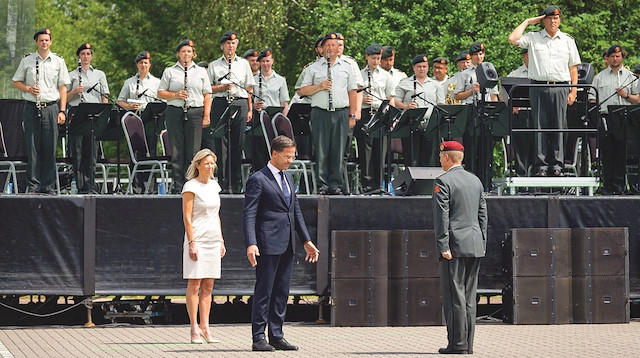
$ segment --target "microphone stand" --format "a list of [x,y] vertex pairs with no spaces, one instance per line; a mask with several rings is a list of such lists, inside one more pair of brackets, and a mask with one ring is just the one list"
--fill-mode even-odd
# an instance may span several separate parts
[[[455,121],[455,116],[451,116],[448,111],[436,104],[428,100],[423,96],[423,92],[422,92],[415,95],[416,97],[421,99],[432,106],[435,111],[443,113],[442,117],[444,118],[447,124],[447,140],[451,140],[451,123]],[[438,141],[441,141],[440,121],[438,120],[436,124],[438,133]],[[438,119],[440,116],[438,114]]]

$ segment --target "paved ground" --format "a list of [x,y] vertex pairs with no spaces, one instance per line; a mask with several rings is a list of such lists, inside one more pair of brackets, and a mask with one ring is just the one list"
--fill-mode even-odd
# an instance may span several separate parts
[[[290,324],[285,327],[286,336],[290,342],[300,346],[300,352],[250,353],[250,325],[215,325],[211,330],[222,343],[198,345],[188,344],[189,326],[150,326],[110,325],[91,328],[75,327],[0,328],[0,357],[154,357],[243,357],[247,356],[306,357],[411,357],[437,354],[437,349],[445,343],[446,327],[417,327],[343,328],[311,324]],[[478,324],[474,356],[493,357],[640,357],[640,320],[634,320],[630,324],[596,325],[518,326],[499,323],[491,324]]]

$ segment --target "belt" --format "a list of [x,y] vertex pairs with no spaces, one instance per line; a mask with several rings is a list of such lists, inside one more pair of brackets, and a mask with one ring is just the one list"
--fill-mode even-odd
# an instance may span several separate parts
[[[187,109],[196,109],[203,108],[203,106],[188,106]],[[184,107],[172,105],[168,105],[168,106],[177,108],[181,109]]]
[[531,83],[534,84],[569,84],[569,81],[543,81],[531,80]]
[[[47,106],[51,106],[55,104],[58,104],[58,101],[54,101],[50,102],[41,102],[40,104],[41,108],[46,108]],[[34,102],[29,101],[26,103],[32,104],[30,105],[36,106],[36,103]]]
[[[334,108],[334,111],[339,111],[344,110],[349,108],[347,107],[343,107],[341,108]],[[319,110],[329,111],[328,109],[319,107],[313,107],[311,108],[321,109]]]

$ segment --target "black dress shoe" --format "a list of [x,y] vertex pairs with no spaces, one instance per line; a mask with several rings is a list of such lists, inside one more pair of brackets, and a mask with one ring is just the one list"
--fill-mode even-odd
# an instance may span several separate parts
[[443,354],[468,354],[468,351],[466,350],[459,350],[451,348],[440,348],[438,351],[438,353]]
[[298,350],[298,347],[290,344],[283,338],[278,340],[272,339],[270,340],[270,344],[277,350],[287,350],[294,351]]
[[276,350],[276,348],[268,343],[265,339],[259,339],[261,340],[254,341],[252,345],[252,351],[265,351],[272,352]]
[[541,169],[543,170],[539,170],[535,175],[537,177],[547,177],[547,170]]
[[342,190],[338,188],[339,189],[330,190],[328,193],[328,195],[340,195],[342,194]]
[[552,172],[552,176],[557,177],[563,177],[564,175],[561,169],[554,169]]

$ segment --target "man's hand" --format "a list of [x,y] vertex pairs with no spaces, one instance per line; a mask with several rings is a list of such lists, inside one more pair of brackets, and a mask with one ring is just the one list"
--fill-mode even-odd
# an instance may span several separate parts
[[453,257],[450,250],[445,251],[441,252],[442,257],[448,260],[451,260]]
[[577,94],[577,90],[573,89],[572,89],[569,94],[568,96],[567,103],[568,105],[572,105],[575,102]]
[[261,255],[260,254],[257,245],[251,245],[247,247],[247,257],[253,268],[257,265],[257,261],[256,257]]
[[311,241],[310,240],[306,242],[305,241],[304,247],[306,254],[305,261],[312,263],[313,263],[317,262],[319,255],[319,251]]
[[529,25],[534,25],[539,23],[545,16],[546,15],[542,15],[540,16],[534,17],[527,19],[528,26]]
[[57,123],[61,125],[62,124],[64,124],[66,120],[66,116],[65,113],[59,112],[57,118]]

